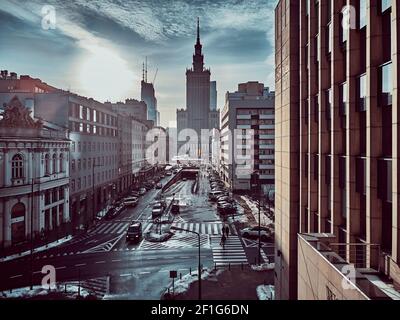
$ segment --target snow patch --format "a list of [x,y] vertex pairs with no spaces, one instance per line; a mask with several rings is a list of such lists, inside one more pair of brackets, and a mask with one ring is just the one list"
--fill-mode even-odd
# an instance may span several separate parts
[[272,285],[261,285],[256,288],[257,295],[259,300],[275,300],[275,287]]
[[263,263],[265,264],[257,265],[251,265],[251,269],[254,271],[263,271],[274,270],[275,268],[275,263]]
[[[28,287],[24,287],[16,289],[5,291],[0,292],[0,299],[25,299],[43,296],[53,293],[58,293],[66,297],[64,298],[76,299],[78,296],[79,287],[75,284],[67,284],[66,288],[64,284],[58,284],[55,289],[49,290],[45,289],[41,286],[33,286],[32,290]],[[83,299],[91,294],[88,291],[81,287],[80,290],[80,295]]]

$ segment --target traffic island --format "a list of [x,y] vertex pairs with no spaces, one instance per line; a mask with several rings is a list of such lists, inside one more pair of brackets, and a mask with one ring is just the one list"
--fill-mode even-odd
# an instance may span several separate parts
[[160,234],[159,232],[154,232],[150,231],[145,234],[145,240],[151,242],[164,242],[169,240],[174,234],[171,232],[164,232]]

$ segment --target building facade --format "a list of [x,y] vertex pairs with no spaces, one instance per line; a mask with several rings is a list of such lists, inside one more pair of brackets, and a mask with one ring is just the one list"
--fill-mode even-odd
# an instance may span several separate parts
[[[274,189],[274,152],[275,124],[274,94],[264,89],[264,84],[257,82],[250,82],[239,84],[238,91],[226,94],[225,106],[221,112],[221,149],[220,174],[226,184],[230,186],[233,191],[248,191],[252,190],[251,173],[256,172],[259,174],[261,186],[265,194]],[[247,168],[241,174],[239,169],[245,164],[237,164],[245,160]]]
[[146,121],[147,119],[147,106],[145,102],[144,101],[140,101],[133,99],[126,99],[125,102],[121,102],[113,103],[106,102],[105,105],[107,105],[111,104],[113,111],[117,113],[122,115],[129,116],[142,121]]
[[211,81],[210,84],[210,110],[212,111],[216,111],[217,109],[217,82],[215,81]]
[[[277,147],[275,228],[276,232],[276,297],[284,299],[305,299],[394,298],[400,283],[399,181],[398,112],[399,26],[399,5],[397,1],[366,1],[362,0],[334,1],[280,1],[276,9],[276,142]],[[355,266],[354,279],[349,290],[340,285],[340,280],[346,277],[345,266]],[[305,275],[311,270],[319,272],[318,284]],[[327,254],[332,258],[326,264]],[[324,266],[318,270],[314,268],[318,265]]]
[[40,233],[56,232],[70,222],[71,218],[68,204],[69,198],[69,152],[70,142],[67,137],[67,131],[51,124],[34,119],[31,115],[31,111],[23,105],[16,95],[5,105],[0,123],[0,248],[6,248],[39,238]]

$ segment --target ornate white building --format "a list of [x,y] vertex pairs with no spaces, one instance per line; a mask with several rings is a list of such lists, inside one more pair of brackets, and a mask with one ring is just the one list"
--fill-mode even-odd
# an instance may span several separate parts
[[30,116],[31,111],[21,104],[20,100],[15,96],[4,108],[2,118],[0,116],[0,249],[30,241],[32,233],[35,240],[39,235],[41,231],[55,232],[70,222],[69,205],[69,154],[70,142],[67,137],[67,133],[57,126],[34,119]]

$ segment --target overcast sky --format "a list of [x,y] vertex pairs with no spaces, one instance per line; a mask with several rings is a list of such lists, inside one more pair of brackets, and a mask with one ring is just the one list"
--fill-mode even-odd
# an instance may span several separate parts
[[[140,82],[142,75],[142,63],[147,55],[149,68],[148,79],[152,82],[157,68],[158,72],[155,85],[162,126],[170,126],[176,119],[176,108],[185,108],[185,69],[191,65],[196,35],[196,18],[200,17],[202,43],[206,67],[211,69],[211,79],[217,81],[219,107],[223,106],[225,91],[235,91],[239,82],[258,81],[274,88],[274,10],[277,0],[83,0],[66,1],[62,0],[31,1],[0,0],[0,68],[39,78],[52,85],[103,101],[116,101],[131,98],[140,99]],[[55,9],[55,29],[43,29],[43,16],[50,11],[43,5],[52,5]]]

